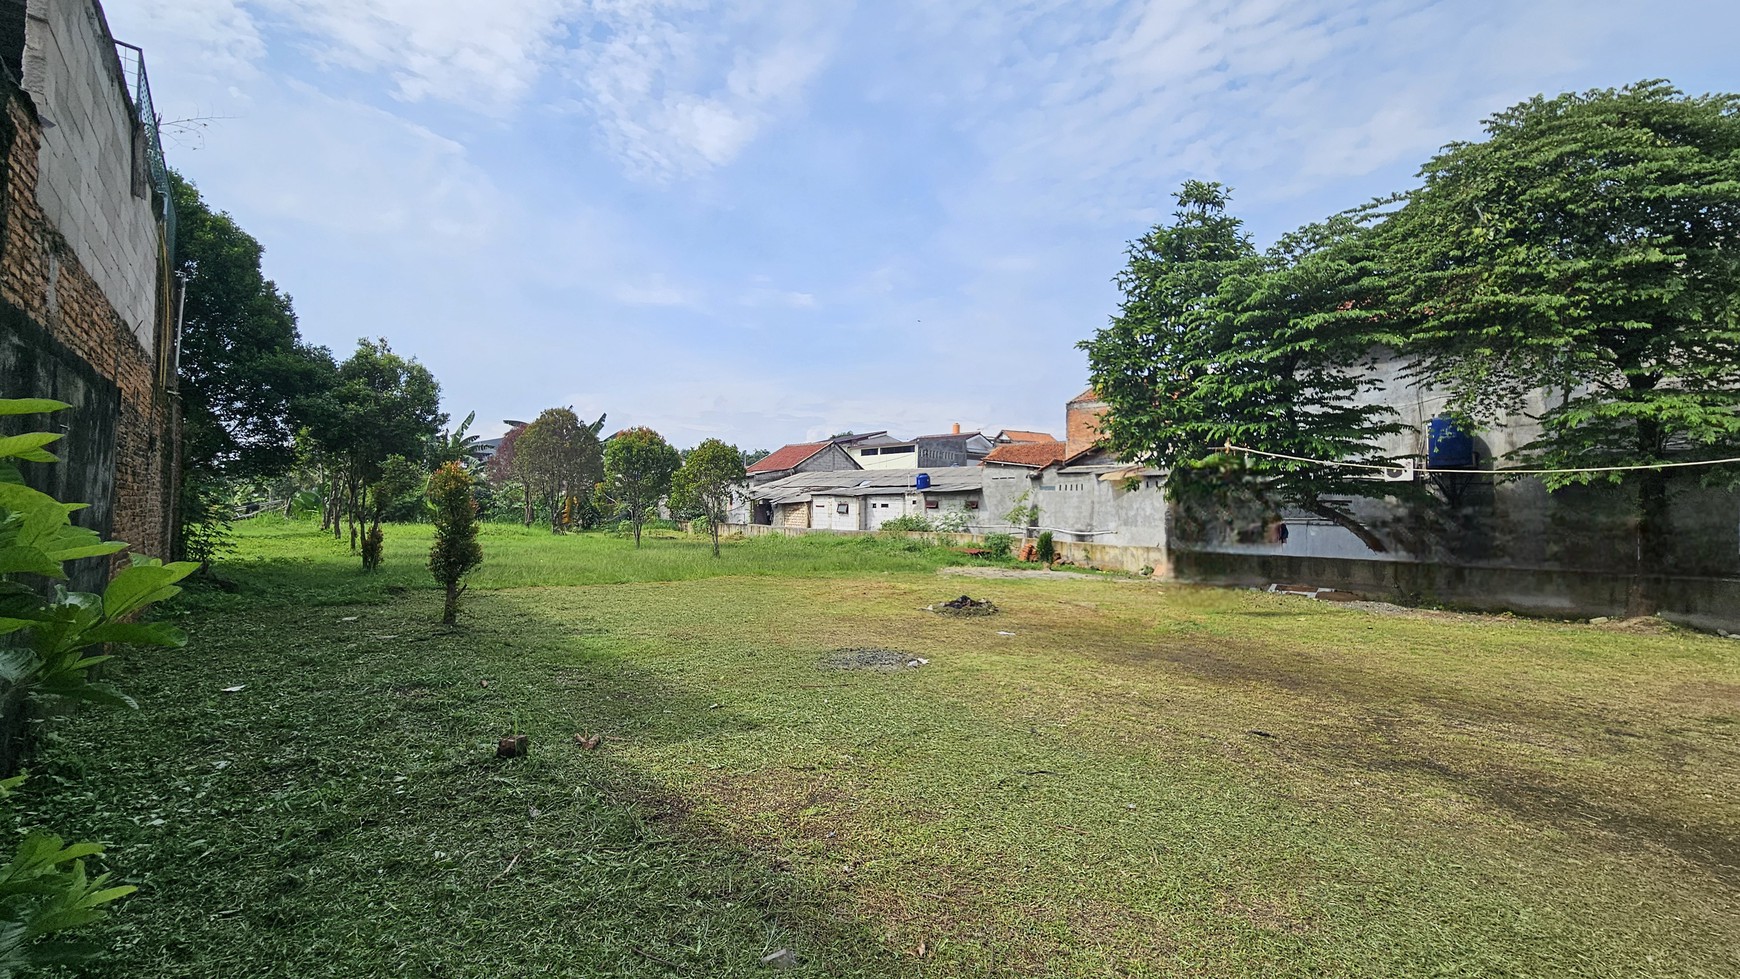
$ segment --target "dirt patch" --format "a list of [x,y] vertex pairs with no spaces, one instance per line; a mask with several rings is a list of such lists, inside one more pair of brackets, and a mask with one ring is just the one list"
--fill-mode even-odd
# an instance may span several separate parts
[[920,658],[908,652],[878,647],[851,647],[835,650],[825,655],[818,665],[823,669],[844,670],[889,670],[904,669],[920,662]]
[[928,610],[940,614],[961,617],[986,616],[996,614],[999,608],[989,599],[974,599],[965,594],[955,599],[928,607]]

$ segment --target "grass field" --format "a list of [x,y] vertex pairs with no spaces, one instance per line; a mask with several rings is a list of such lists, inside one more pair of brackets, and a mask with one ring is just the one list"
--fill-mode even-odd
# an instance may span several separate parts
[[[457,631],[438,627],[439,597],[421,566],[427,530],[389,527],[386,569],[364,577],[346,549],[300,526],[249,527],[221,570],[238,591],[196,590],[168,612],[195,637],[185,651],[129,654],[110,675],[143,704],[137,713],[87,710],[53,724],[37,757],[26,818],[110,844],[108,866],[140,887],[100,929],[114,950],[97,974],[120,976],[752,976],[764,954],[787,947],[803,959],[796,976],[1740,976],[1740,643],[1667,629],[1621,629],[1428,613],[1385,614],[1274,596],[1118,579],[1001,580],[938,575],[956,556],[900,540],[803,538],[732,541],[716,562],[697,539],[562,538],[493,526]],[[954,620],[920,609],[964,592],[996,601],[1000,615]],[[922,668],[841,669],[868,648],[928,659]],[[519,730],[533,741],[528,759],[496,760],[495,739]],[[596,752],[573,744],[575,733],[605,735]]]

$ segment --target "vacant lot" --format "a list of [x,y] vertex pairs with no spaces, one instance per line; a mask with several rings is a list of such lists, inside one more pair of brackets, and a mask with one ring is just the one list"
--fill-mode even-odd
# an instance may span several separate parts
[[[1732,976],[1740,973],[1740,643],[1686,633],[1427,614],[1382,614],[1271,596],[1115,579],[981,579],[937,575],[949,554],[879,539],[732,542],[717,562],[693,539],[565,538],[490,527],[487,561],[455,632],[438,627],[439,601],[420,565],[427,531],[389,527],[388,568],[365,577],[345,549],[303,527],[252,529],[223,570],[239,591],[196,591],[171,612],[195,638],[185,651],[130,655],[112,675],[143,704],[140,712],[88,711],[53,724],[35,767],[54,800],[30,811],[61,831],[110,841],[109,866],[142,888],[104,926],[112,976],[746,976],[781,947],[802,958],[797,976]],[[964,592],[996,602],[997,615],[949,618],[920,609]],[[528,759],[496,760],[495,739],[519,730],[532,738]],[[604,735],[596,751],[577,746],[574,735]]]

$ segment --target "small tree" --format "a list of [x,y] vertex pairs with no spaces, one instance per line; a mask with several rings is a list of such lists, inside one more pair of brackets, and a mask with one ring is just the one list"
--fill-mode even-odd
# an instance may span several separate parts
[[553,533],[566,531],[576,504],[598,481],[602,468],[595,426],[583,425],[571,408],[551,408],[542,412],[517,439],[512,463],[514,472],[526,483],[529,492],[543,497],[548,504]]
[[636,547],[640,546],[642,528],[647,518],[670,492],[673,478],[681,462],[678,452],[656,432],[649,428],[639,427],[624,431],[613,437],[605,446],[603,496],[617,512],[624,514],[632,525]]
[[445,589],[443,625],[455,625],[458,599],[463,592],[462,580],[482,563],[482,551],[477,539],[476,503],[473,496],[471,475],[462,463],[453,460],[441,466],[429,480],[428,495],[434,511],[435,538],[429,557],[429,567],[433,576]]
[[742,451],[717,439],[707,439],[690,452],[673,480],[672,508],[698,508],[707,522],[715,556],[719,557],[719,526],[725,519],[736,492],[746,478]]

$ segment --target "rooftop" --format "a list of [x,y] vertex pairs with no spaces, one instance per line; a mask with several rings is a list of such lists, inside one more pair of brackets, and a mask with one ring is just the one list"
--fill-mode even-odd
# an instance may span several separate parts
[[1048,442],[1013,442],[995,447],[983,460],[987,464],[1012,465],[1041,468],[1063,460],[1068,450],[1064,442],[1052,441]]
[[832,442],[820,442],[792,444],[779,449],[746,468],[746,474],[781,471],[795,467],[831,444]]

